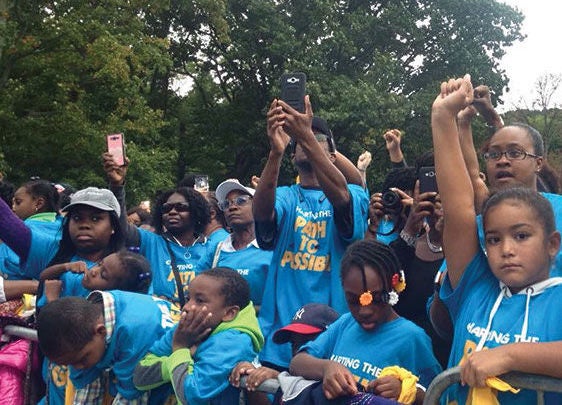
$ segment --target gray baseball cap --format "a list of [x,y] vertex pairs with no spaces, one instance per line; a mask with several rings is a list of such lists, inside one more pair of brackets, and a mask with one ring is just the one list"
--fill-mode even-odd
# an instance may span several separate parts
[[219,202],[226,200],[227,195],[232,191],[237,190],[249,195],[252,196],[254,195],[255,191],[253,188],[243,186],[237,179],[227,179],[218,185],[215,192],[216,197]]
[[102,189],[94,187],[89,187],[78,191],[71,195],[70,203],[61,210],[65,212],[77,205],[86,205],[105,211],[114,211],[117,215],[119,217],[121,213],[121,209],[117,200],[113,193],[107,189]]

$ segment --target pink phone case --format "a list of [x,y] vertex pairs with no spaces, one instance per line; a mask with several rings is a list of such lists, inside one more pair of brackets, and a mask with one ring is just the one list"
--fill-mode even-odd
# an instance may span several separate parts
[[124,141],[122,132],[117,134],[113,134],[107,135],[107,146],[108,152],[112,154],[114,159],[119,166],[123,166],[125,164]]

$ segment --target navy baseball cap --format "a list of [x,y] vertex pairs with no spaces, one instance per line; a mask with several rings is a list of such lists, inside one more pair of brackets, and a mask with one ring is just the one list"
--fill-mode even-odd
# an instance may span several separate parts
[[273,341],[278,344],[288,343],[292,333],[307,335],[319,333],[325,331],[331,323],[333,323],[340,315],[331,307],[325,304],[317,303],[311,303],[305,305],[296,312],[290,324],[277,330],[273,336]]

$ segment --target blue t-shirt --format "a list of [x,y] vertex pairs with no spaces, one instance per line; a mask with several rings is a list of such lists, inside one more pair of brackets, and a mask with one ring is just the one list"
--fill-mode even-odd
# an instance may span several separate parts
[[[451,354],[449,361],[449,367],[458,365],[464,354],[474,350],[485,332],[492,308],[500,293],[499,282],[490,270],[484,251],[480,250],[465,270],[456,288],[452,290],[448,277],[445,277],[440,293],[440,297],[448,308],[454,323],[454,336]],[[484,349],[521,341],[536,342],[545,342],[562,340],[562,324],[559,319],[562,308],[562,284],[545,289],[541,294],[531,296],[528,309],[528,327],[526,338],[522,337],[523,320],[525,316],[527,296],[525,290],[510,297],[504,296],[492,322],[489,335],[484,345]],[[499,403],[522,404],[536,403],[536,392],[526,390],[517,394],[498,393]],[[449,400],[457,400],[459,404],[465,403],[469,387],[456,384],[448,390]],[[562,396],[549,393],[545,397],[547,403],[556,404],[562,403]]]
[[176,282],[171,264],[170,254],[166,245],[169,244],[175,259],[177,269],[184,287],[184,294],[187,294],[187,287],[191,281],[195,276],[198,269],[197,265],[201,258],[206,255],[207,249],[214,249],[219,241],[210,240],[202,236],[197,239],[193,245],[189,246],[182,246],[173,241],[167,241],[164,236],[159,235],[139,228],[140,242],[140,253],[146,257],[151,264],[152,274],[152,280],[149,293],[172,301],[178,303],[179,299]]
[[430,339],[421,328],[405,318],[399,317],[383,324],[373,331],[366,331],[358,324],[350,313],[346,313],[328,327],[326,331],[300,349],[317,358],[327,359],[340,363],[350,370],[356,379],[362,386],[366,387],[370,381],[376,379],[384,368],[390,366],[399,366],[406,369],[419,378],[419,384],[427,388],[434,377],[441,372],[441,368],[433,353]]
[[[0,274],[6,279],[14,280],[33,279],[38,279],[40,272],[45,268],[40,268],[34,267],[32,268],[20,266],[19,256],[5,244],[0,244]],[[30,217],[24,221],[25,225],[29,228],[32,234],[41,234],[47,240],[53,240],[58,250],[58,244],[62,236],[62,217],[58,215],[46,216],[44,212],[41,216],[44,220],[38,220],[34,219],[35,216]]]
[[[72,379],[76,381],[75,385],[81,387],[95,380],[106,367],[113,366],[118,380],[116,389],[127,398],[131,398],[140,394],[132,384],[132,373],[136,364],[145,354],[151,344],[173,326],[165,301],[142,294],[114,290],[105,292],[111,294],[115,300],[115,324],[113,333],[105,354],[100,363],[87,370],[76,370],[71,367],[64,366],[52,363],[45,357],[42,370],[44,379],[48,387],[49,405],[65,405],[66,380],[69,373]],[[112,395],[116,394],[115,387],[112,387]],[[46,404],[44,398],[41,403]]]
[[[185,377],[183,388],[185,397],[189,400],[189,405],[229,405],[238,404],[240,391],[229,383],[228,378],[233,368],[241,361],[251,362],[257,355],[250,337],[247,333],[234,329],[228,329],[218,333],[214,333],[200,343],[196,351],[192,357],[193,361],[193,371]],[[172,330],[168,331],[163,337],[152,345],[149,352],[159,357],[168,356],[173,352],[172,347],[173,336],[177,325]]]
[[101,360],[91,368],[78,370],[70,366],[70,378],[76,388],[82,388],[102,375],[105,369],[111,368],[115,378],[112,396],[119,392],[125,399],[134,399],[141,395],[142,391],[137,390],[133,383],[133,372],[138,362],[144,357],[151,345],[161,337],[174,326],[166,305],[161,303],[159,299],[144,294],[115,290],[102,292],[112,296],[114,300],[115,320],[111,337],[107,343],[105,353]]
[[276,191],[275,209],[277,225],[277,237],[270,268],[268,273],[259,316],[260,325],[266,339],[265,347],[260,354],[260,359],[287,368],[291,358],[290,344],[278,345],[271,340],[274,331],[290,323],[295,312],[307,303],[318,302],[327,304],[340,313],[346,312],[347,308],[340,279],[340,262],[347,245],[364,237],[369,199],[364,189],[356,185],[348,185],[351,200],[353,228],[352,236],[344,239],[339,233],[334,220],[334,209],[321,189],[306,189],[297,184],[287,187],[278,187]]
[[[82,282],[84,275],[81,273],[75,273],[68,271],[59,276],[62,283],[62,287],[60,297],[73,296],[87,297],[90,292],[91,291],[82,286]],[[43,306],[48,302],[44,292],[37,297],[37,302],[36,306],[39,308]],[[88,270],[95,266],[97,263],[82,259],[76,256],[72,258],[71,262],[82,261],[86,263]]]
[[[539,193],[550,202],[553,210],[555,222],[556,230],[562,233],[562,196],[557,194],[547,193]],[[555,262],[550,272],[551,276],[562,276],[562,248],[558,253],[555,259]],[[476,218],[479,238],[481,247],[485,252],[485,239],[482,216],[478,215]],[[446,259],[442,264],[438,272],[443,272],[446,268]]]
[[[261,305],[267,273],[271,262],[273,252],[260,249],[255,240],[246,247],[236,251],[232,246],[231,235],[228,235],[226,239],[217,246],[218,252],[217,262],[215,267],[227,267],[235,270],[246,279],[250,287],[251,301],[256,305]],[[208,251],[206,257],[201,260],[199,267],[201,270],[210,268],[215,260],[216,250],[214,252]]]

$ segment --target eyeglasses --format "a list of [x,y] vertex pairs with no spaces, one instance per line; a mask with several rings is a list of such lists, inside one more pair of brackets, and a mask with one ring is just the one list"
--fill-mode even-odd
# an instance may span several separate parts
[[499,161],[504,155],[509,160],[524,160],[528,156],[533,158],[537,158],[541,156],[530,153],[520,149],[510,149],[503,152],[497,151],[492,151],[484,153],[483,157],[486,161],[491,160]]
[[185,212],[189,211],[190,207],[189,203],[185,202],[178,202],[176,203],[165,203],[163,204],[161,209],[164,214],[168,213],[173,209],[177,212]]
[[235,205],[240,207],[246,204],[250,201],[251,197],[252,196],[246,195],[242,195],[237,197],[233,200],[229,200],[227,199],[223,201],[218,203],[219,208],[223,211],[226,211],[230,206]]

